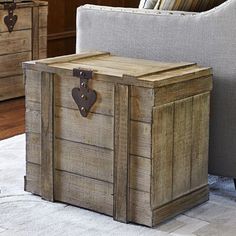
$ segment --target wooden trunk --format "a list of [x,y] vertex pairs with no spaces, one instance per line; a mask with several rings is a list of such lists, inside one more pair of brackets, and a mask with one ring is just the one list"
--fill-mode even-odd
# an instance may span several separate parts
[[[25,185],[25,190],[38,195],[47,200],[64,202],[113,216],[117,220],[123,222],[133,222],[149,226],[153,226],[208,200],[208,144],[209,106],[210,92],[212,88],[212,73],[210,68],[202,68],[192,63],[166,63],[118,57],[106,53],[94,52],[42,60],[24,64],[26,83],[26,117],[27,157]],[[72,96],[72,89],[77,88],[83,89],[83,75],[73,68],[79,68],[86,71],[93,70],[93,75],[88,86],[97,93],[97,100],[88,113],[87,117],[82,116],[78,107]]]
[[[0,4],[0,101],[17,97],[24,96],[24,87],[22,65],[21,67],[22,62],[27,61],[44,58],[48,57],[47,56],[47,2],[37,1],[29,2],[16,3],[16,9],[7,8],[8,4]],[[17,18],[16,23],[12,25],[10,31],[5,22],[7,20],[11,21],[11,13],[8,12],[13,11],[12,16]]]

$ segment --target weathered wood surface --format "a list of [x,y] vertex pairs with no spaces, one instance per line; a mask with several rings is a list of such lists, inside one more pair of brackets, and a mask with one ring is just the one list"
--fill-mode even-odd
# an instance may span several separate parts
[[173,103],[171,103],[166,105],[154,108],[153,111],[153,119],[154,121],[152,129],[152,159],[153,157],[152,164],[152,175],[153,177],[151,186],[152,202],[151,204],[153,208],[163,205],[172,200],[172,187],[173,185],[172,180],[173,176],[172,175],[173,163],[172,159],[173,149],[173,138],[174,130],[173,132],[174,116],[174,107]]
[[212,89],[212,77],[210,76],[205,76],[207,77],[202,77],[200,78],[182,82],[181,83],[177,83],[167,86],[156,89],[155,94],[155,106],[157,106],[168,103],[172,102],[186,98],[202,93],[209,91]]
[[113,215],[113,184],[107,182],[101,181],[94,179],[88,178],[70,173],[56,170],[55,175],[55,200],[64,202],[90,209],[109,215]]
[[54,79],[52,74],[42,73],[41,82],[41,123],[40,121],[41,127],[40,131],[41,137],[41,194],[43,198],[50,201],[54,201]]
[[[49,182],[52,199],[65,202],[111,215],[116,219],[123,222],[133,222],[153,226],[208,199],[207,178],[207,167],[209,108],[209,93],[212,87],[211,70],[207,68],[201,68],[194,64],[189,63],[171,64],[116,57],[110,55],[106,53],[95,52],[43,60],[23,65],[26,69],[26,124],[27,140],[27,165],[26,190],[43,195],[41,185],[43,185],[42,171],[49,175]],[[89,86],[97,92],[98,98],[87,118],[82,117],[71,95],[72,88],[80,86],[79,78],[73,78],[71,69],[80,67],[93,69],[94,75]],[[54,125],[54,134],[47,144],[41,144],[42,136],[40,122],[45,106],[49,108],[45,110],[46,114],[51,114],[49,132]],[[53,72],[54,84],[45,101],[46,90],[42,90],[41,77],[48,71]],[[47,166],[42,161],[38,152],[44,152],[43,148],[48,146],[47,151],[53,153]],[[54,100],[54,105],[51,107],[46,105],[48,99]],[[135,62],[140,67],[144,64],[143,68],[135,69]],[[38,169],[32,174],[33,169]],[[47,135],[44,140],[48,139]]]
[[41,136],[39,133],[35,133],[30,132],[26,133],[26,161],[31,163],[41,165]]
[[32,10],[33,16],[32,14],[33,19],[32,24],[32,39],[33,37],[32,58],[34,60],[39,59],[39,8],[37,7],[33,7]]
[[73,173],[83,176],[113,183],[113,163],[114,155],[112,150],[101,148],[94,146],[78,143],[59,139],[55,139],[55,157],[56,155],[55,164],[56,169]]
[[55,136],[62,139],[69,140],[86,144],[93,145],[100,147],[109,148],[107,149],[113,150],[113,140],[114,142],[113,133],[113,117],[100,114],[90,113],[87,118],[82,117],[79,111],[60,107],[55,107]]
[[[25,92],[24,91],[24,87],[23,76],[21,75],[17,76],[14,76],[9,78],[9,77],[4,78],[0,78],[0,101],[1,101],[12,98],[12,97],[17,96],[15,97],[20,97],[24,96]],[[14,87],[14,91],[13,89]]]
[[209,116],[210,96],[209,92],[207,93],[198,95],[193,98],[193,110],[192,131],[193,135],[192,142],[192,160],[191,183],[191,188],[193,189],[197,188],[202,185],[206,185],[208,182],[208,157],[209,135]]
[[[29,28],[28,30],[18,31],[14,31],[10,34],[7,32],[1,33],[0,42],[0,56],[7,54],[11,54],[23,52],[27,51],[31,51],[32,46],[31,43],[31,31]],[[10,40],[10,44],[9,46],[9,42]]]
[[[1,67],[0,72],[0,77],[7,77],[18,75],[21,75],[22,73],[21,63],[24,61],[31,60],[31,52],[20,52],[22,53],[10,54],[0,56],[0,63]],[[1,82],[1,78],[0,79]]]
[[192,145],[192,98],[188,98],[175,102],[174,109],[174,136],[173,145],[174,149],[173,156],[173,197],[174,199],[190,191],[191,187],[191,181],[190,177],[191,171],[191,165]]
[[[95,73],[94,79],[109,82],[115,82],[123,84],[154,88],[155,87],[161,87],[173,84],[172,85],[196,79],[196,78],[208,76],[212,74],[211,68],[201,68],[193,63],[166,63],[127,58],[126,59],[110,55],[109,53],[97,52],[92,53],[84,53],[80,55],[72,55],[43,60],[36,62],[42,65],[48,65],[48,67],[41,67],[44,71],[45,69],[52,73],[58,73],[64,76],[74,69],[79,67],[85,69],[93,69]],[[33,66],[25,64],[25,68]],[[39,65],[37,69],[41,69]],[[210,88],[205,88],[206,91]]]
[[25,186],[25,191],[28,191],[32,193],[37,195],[41,195],[41,184],[40,171],[40,167],[39,165],[28,162],[27,161],[26,169]]
[[[97,98],[96,102],[90,111],[91,112],[95,113],[108,115],[113,116],[114,114],[114,84],[112,83],[107,83],[99,81],[93,81],[90,87],[94,90],[95,90],[97,94]],[[74,109],[77,110],[78,108],[77,104],[75,103],[73,99],[71,99],[71,93],[72,89],[76,87],[80,87],[80,82],[78,78],[74,77],[64,77],[56,76],[55,81],[55,102],[57,106]]]
[[[17,97],[24,96],[23,81],[21,76],[23,72],[22,69],[22,62],[34,59],[45,58],[47,54],[47,3],[35,2],[28,3],[17,3],[17,9],[13,12],[18,18],[13,30],[13,32],[9,33],[4,21],[4,17],[8,15],[8,11],[1,8],[2,4],[1,3],[0,10],[0,66],[0,101]],[[11,86],[14,81],[15,86]]]
[[41,72],[36,71],[32,70],[25,70],[25,86],[26,106],[31,102],[40,103],[41,101]]
[[[18,18],[17,22],[14,27],[14,31],[24,30],[31,29],[32,27],[32,12],[31,7],[27,8],[23,8],[17,9],[14,11],[14,14],[18,16]],[[8,11],[4,10],[0,10],[0,33],[4,32],[8,32],[8,29],[4,21],[4,17],[8,15]]]
[[114,187],[114,197],[113,195],[114,203],[114,208],[113,215],[114,219],[123,222],[128,222],[129,218],[128,213],[129,215],[129,167],[130,161],[129,161],[130,127],[130,93],[130,88],[127,86],[118,84],[115,88],[115,115],[114,122],[115,120],[114,137]]
[[148,226],[154,226],[163,222],[168,219],[170,215],[173,217],[181,213],[185,212],[185,211],[201,204],[209,200],[209,191],[208,186],[203,186],[203,187],[199,189],[181,197],[173,201],[168,204],[156,209],[153,211],[153,215],[152,224]]

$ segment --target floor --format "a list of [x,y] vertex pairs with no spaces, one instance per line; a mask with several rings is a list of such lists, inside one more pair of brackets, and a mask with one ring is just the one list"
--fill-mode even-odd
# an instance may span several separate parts
[[0,140],[1,140],[20,134],[24,133],[25,125],[24,127],[25,120],[24,116],[25,110],[24,98],[20,98],[18,99],[14,99],[2,102],[0,102]]
[[127,225],[113,221],[112,218],[89,211],[64,204],[47,202],[36,196],[30,194],[23,191],[23,178],[25,171],[25,135],[21,135],[0,142],[0,236],[45,236],[52,236],[56,235],[65,236],[125,236],[220,236],[236,236],[236,193],[232,180],[215,177],[210,177],[210,182],[211,190],[210,201],[183,214],[153,229],[131,224]]

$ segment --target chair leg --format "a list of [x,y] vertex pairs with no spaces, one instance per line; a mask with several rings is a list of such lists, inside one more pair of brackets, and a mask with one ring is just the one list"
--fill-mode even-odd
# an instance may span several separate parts
[[234,180],[235,190],[236,188],[236,179],[234,179]]

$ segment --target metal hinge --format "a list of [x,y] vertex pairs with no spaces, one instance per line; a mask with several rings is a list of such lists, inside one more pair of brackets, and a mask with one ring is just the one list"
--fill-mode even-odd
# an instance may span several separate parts
[[72,96],[74,100],[78,106],[79,109],[81,114],[83,117],[87,117],[90,110],[96,101],[97,97],[97,95],[96,91],[89,88],[89,80],[92,79],[93,75],[93,71],[89,70],[77,69],[73,69],[73,76],[81,78],[80,79],[80,88],[73,88],[72,91]]

